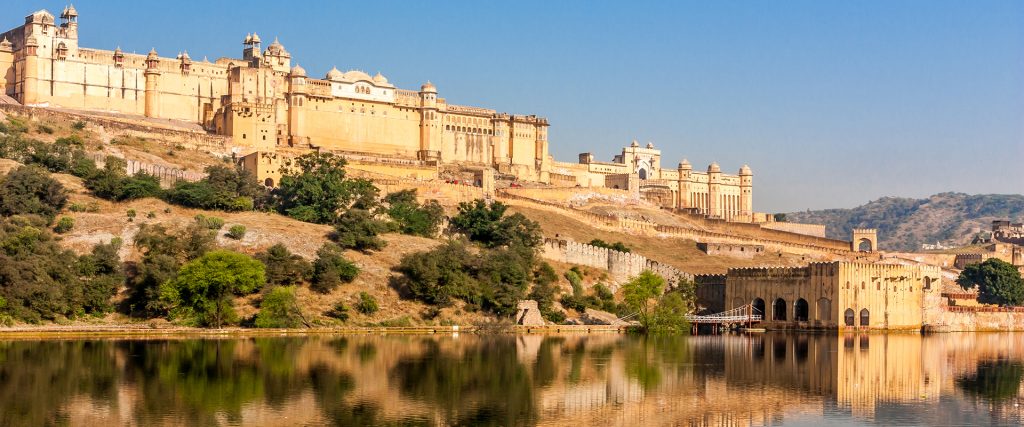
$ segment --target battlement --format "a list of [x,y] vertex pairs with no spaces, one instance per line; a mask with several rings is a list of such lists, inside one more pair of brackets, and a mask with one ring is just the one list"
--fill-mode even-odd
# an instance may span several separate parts
[[649,270],[664,278],[671,287],[681,278],[692,280],[694,276],[689,273],[683,272],[672,266],[649,259],[639,254],[616,251],[611,249],[595,246],[566,239],[546,238],[544,242],[542,254],[544,258],[566,263],[588,266],[606,270],[618,281],[623,282],[639,274],[645,270]]

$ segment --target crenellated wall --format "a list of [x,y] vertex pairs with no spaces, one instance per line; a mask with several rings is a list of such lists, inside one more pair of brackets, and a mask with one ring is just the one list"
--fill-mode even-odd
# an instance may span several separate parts
[[693,280],[693,275],[679,270],[672,266],[649,259],[639,254],[622,252],[565,239],[545,238],[543,250],[543,258],[565,263],[582,265],[607,270],[614,279],[619,282],[624,282],[646,270],[650,270],[667,280],[670,286],[675,284],[680,276],[688,280]]

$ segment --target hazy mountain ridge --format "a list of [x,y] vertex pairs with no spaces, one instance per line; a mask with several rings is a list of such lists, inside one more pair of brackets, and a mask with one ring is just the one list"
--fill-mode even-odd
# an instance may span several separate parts
[[832,209],[787,213],[787,220],[793,222],[825,224],[827,237],[849,239],[852,228],[877,228],[879,232],[879,247],[885,250],[919,250],[922,243],[930,243],[950,241],[967,245],[978,232],[990,230],[992,220],[1001,219],[1021,220],[1024,216],[1024,195],[1016,194],[1003,195],[999,194],[970,195],[962,193],[947,192],[936,194],[924,199],[884,197],[851,209]]

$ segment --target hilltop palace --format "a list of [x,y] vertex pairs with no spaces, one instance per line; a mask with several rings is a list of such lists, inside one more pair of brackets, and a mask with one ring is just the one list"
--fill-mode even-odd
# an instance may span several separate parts
[[241,58],[220,58],[215,61],[193,60],[186,51],[173,58],[159,56],[154,49],[146,55],[78,46],[78,13],[72,5],[63,10],[58,21],[44,9],[27,16],[23,25],[0,34],[0,70],[4,77],[5,99],[27,106],[96,111],[199,124],[210,133],[227,136],[244,166],[255,170],[259,180],[272,187],[290,157],[312,150],[332,152],[377,163],[379,172],[407,178],[434,179],[447,167],[493,171],[498,177],[562,186],[603,187],[629,189],[662,206],[738,222],[767,221],[752,211],[752,172],[745,165],[736,176],[722,173],[717,163],[709,166],[706,173],[694,171],[685,159],[674,169],[661,169],[661,152],[649,144],[643,149],[635,141],[611,162],[597,162],[590,153],[581,154],[578,163],[556,163],[549,154],[548,121],[535,115],[515,115],[484,108],[455,105],[440,97],[437,88],[428,81],[417,91],[399,89],[379,73],[373,76],[358,70],[343,72],[333,67],[322,79],[310,77],[277,39],[264,47],[259,34],[245,35]]

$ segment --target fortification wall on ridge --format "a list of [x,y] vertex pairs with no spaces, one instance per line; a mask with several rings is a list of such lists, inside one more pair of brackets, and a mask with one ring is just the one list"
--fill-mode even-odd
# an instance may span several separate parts
[[[652,260],[638,254],[622,252],[565,239],[545,238],[542,254],[544,258],[565,263],[582,265],[606,270],[618,282],[624,282],[646,270],[650,270],[662,277],[672,286],[676,284],[679,277],[692,280],[694,276],[669,265]],[[611,284],[613,292],[617,289],[617,285]]]

